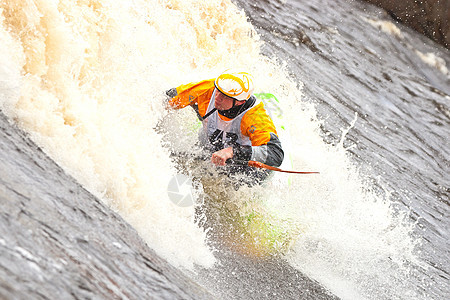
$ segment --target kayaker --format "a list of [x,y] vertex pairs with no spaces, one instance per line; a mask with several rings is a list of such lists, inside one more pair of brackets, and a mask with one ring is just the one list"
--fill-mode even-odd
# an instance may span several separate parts
[[257,100],[253,94],[254,87],[252,76],[247,72],[236,70],[227,70],[216,78],[187,84],[171,89],[166,92],[169,97],[168,104],[171,108],[178,109],[190,106],[196,111],[198,118],[202,121],[203,127],[200,134],[200,141],[203,146],[212,152],[211,162],[218,166],[225,166],[228,160],[238,161],[240,165],[234,164],[230,165],[231,171],[243,172],[259,179],[264,179],[269,173],[245,166],[249,160],[255,160],[274,167],[280,166],[285,156],[273,122],[267,113],[262,102]]

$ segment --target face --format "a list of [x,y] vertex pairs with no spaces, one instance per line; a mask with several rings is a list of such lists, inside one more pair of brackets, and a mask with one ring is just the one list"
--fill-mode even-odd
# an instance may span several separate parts
[[233,107],[233,100],[232,98],[227,96],[216,89],[215,98],[215,107],[219,110],[227,110]]

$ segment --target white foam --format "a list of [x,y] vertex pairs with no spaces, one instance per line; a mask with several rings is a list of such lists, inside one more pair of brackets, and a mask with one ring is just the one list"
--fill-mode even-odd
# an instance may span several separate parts
[[[78,1],[62,0],[58,2],[43,0],[36,4],[28,1],[1,4],[3,9],[0,37],[5,44],[0,45],[0,62],[9,62],[8,68],[0,68],[0,101],[3,110],[29,132],[48,154],[88,189],[100,197],[132,225],[150,246],[176,266],[193,269],[195,264],[211,267],[215,261],[211,250],[206,246],[204,230],[193,222],[194,209],[177,207],[167,197],[167,184],[176,172],[167,152],[161,145],[161,137],[154,129],[160,118],[166,115],[163,103],[165,90],[183,83],[213,77],[231,66],[247,67],[255,76],[256,91],[273,92],[280,101],[292,135],[293,169],[320,171],[321,175],[300,175],[292,178],[292,188],[272,191],[279,199],[267,207],[284,212],[301,224],[304,231],[287,258],[291,264],[345,298],[370,293],[369,278],[379,290],[391,291],[397,287],[385,280],[404,278],[403,261],[412,261],[411,252],[415,244],[409,235],[410,229],[401,216],[393,212],[388,198],[378,196],[366,186],[341,145],[327,145],[320,136],[320,124],[313,106],[302,102],[301,83],[290,81],[284,66],[260,54],[258,37],[244,15],[229,1],[216,0],[206,1]],[[184,126],[196,116],[186,110],[167,116],[175,121],[166,127],[174,136],[183,137]],[[173,146],[182,149],[195,137],[188,136],[173,141]]]
[[[438,56],[434,53],[428,52],[429,53],[424,53],[414,48],[414,46],[407,43],[408,48],[412,49],[419,57],[424,62],[430,66],[435,68],[448,77],[450,77],[450,73],[446,65],[445,60]],[[394,24],[390,21],[370,19],[363,17],[363,21],[364,20],[373,26],[388,34],[395,36],[401,40],[405,40],[403,34],[399,28]]]
[[377,28],[386,33],[397,37],[401,39],[405,38],[401,31],[395,24],[390,21],[382,20],[371,19],[363,17],[361,18],[370,24],[374,27]]
[[415,50],[416,54],[427,64],[432,67],[436,68],[438,70],[443,74],[450,78],[450,73],[446,65],[446,64],[445,60],[438,56],[434,53],[429,52],[427,53],[423,53],[419,50]]

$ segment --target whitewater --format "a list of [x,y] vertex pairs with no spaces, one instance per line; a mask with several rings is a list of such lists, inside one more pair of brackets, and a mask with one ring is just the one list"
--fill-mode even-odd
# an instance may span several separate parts
[[[186,127],[192,127],[196,117],[191,110],[167,111],[165,91],[181,84],[215,77],[227,68],[238,66],[248,69],[255,78],[255,92],[273,92],[280,100],[280,109],[291,134],[289,155],[292,169],[321,171],[319,176],[290,176],[288,189],[275,186],[247,188],[225,193],[220,200],[240,214],[250,206],[268,217],[276,215],[299,224],[290,248],[274,257],[316,281],[331,293],[342,299],[437,299],[449,295],[445,282],[448,266],[441,265],[445,250],[437,250],[436,265],[423,255],[426,241],[418,227],[425,226],[407,200],[414,201],[414,190],[397,190],[387,168],[379,167],[385,158],[373,163],[371,148],[359,143],[358,125],[368,120],[362,104],[346,103],[343,107],[356,107],[351,113],[331,104],[322,105],[310,97],[319,94],[313,86],[323,73],[331,83],[337,74],[348,75],[348,70],[316,67],[317,76],[303,78],[291,62],[304,60],[312,66],[316,63],[311,57],[287,56],[306,44],[312,53],[339,53],[340,49],[335,39],[342,34],[339,27],[319,25],[294,12],[320,10],[320,3],[301,6],[301,2],[263,1],[260,7],[239,3],[246,11],[227,0],[191,1],[36,0],[16,1],[0,1],[0,109],[15,123],[25,130],[42,149],[69,174],[133,226],[150,248],[221,298],[234,298],[227,294],[231,276],[246,283],[247,276],[244,272],[232,274],[232,270],[217,283],[208,278],[225,260],[233,260],[233,255],[223,256],[226,247],[209,239],[213,227],[194,206],[182,207],[173,204],[167,193],[168,183],[179,171],[170,154],[171,150],[183,151],[194,145],[196,136],[187,134]],[[358,17],[359,22],[390,39],[405,40],[405,35],[394,25],[384,20],[377,9]],[[431,78],[444,78],[440,82],[448,83],[449,74],[444,59],[405,43],[406,47],[430,68],[423,71]],[[286,33],[297,22],[304,23],[304,28],[318,26],[328,37],[316,45],[306,42],[304,32]],[[441,105],[444,142],[438,156],[447,163],[445,150],[448,145],[448,94],[442,88]],[[197,204],[215,198],[212,184],[195,193]],[[358,64],[366,68],[377,64],[379,53],[369,46],[364,50],[371,58]],[[434,167],[444,174],[440,187],[443,197],[448,179],[448,165]],[[379,105],[403,115],[388,98],[383,98]],[[260,21],[272,13],[279,27]],[[448,234],[448,225],[436,221],[444,239]],[[335,96],[322,101],[345,103],[346,99]],[[269,274],[275,283],[277,275],[261,266],[260,272]],[[290,22],[285,11],[289,11],[301,21]],[[342,10],[351,5],[362,5],[342,0]],[[397,125],[388,128],[376,127],[380,135]],[[442,221],[448,214],[448,206],[443,206]],[[407,160],[419,159],[405,150]],[[348,82],[344,87],[353,89]]]

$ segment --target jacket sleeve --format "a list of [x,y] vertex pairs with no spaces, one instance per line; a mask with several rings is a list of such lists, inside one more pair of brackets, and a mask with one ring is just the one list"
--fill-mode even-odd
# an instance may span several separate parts
[[169,96],[168,105],[173,108],[178,109],[183,108],[189,105],[191,106],[198,105],[199,114],[203,115],[206,113],[207,107],[209,103],[210,98],[214,89],[214,79],[209,79],[203,81],[181,85],[175,89],[171,89],[165,92]]
[[253,146],[236,146],[233,150],[235,159],[246,161],[251,160],[259,161],[268,165],[277,167],[281,165],[284,158],[284,153],[274,125],[272,120],[268,115],[265,110],[262,103],[260,103],[255,108],[250,110],[243,118],[241,126],[241,132],[250,138]]

